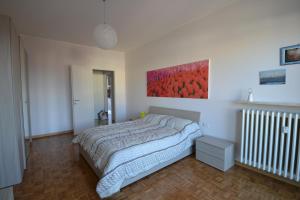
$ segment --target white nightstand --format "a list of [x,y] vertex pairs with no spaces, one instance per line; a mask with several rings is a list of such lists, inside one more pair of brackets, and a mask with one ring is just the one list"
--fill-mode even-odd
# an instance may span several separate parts
[[231,142],[224,140],[208,136],[204,136],[197,139],[196,140],[196,159],[201,161],[214,167],[220,170],[225,171],[232,167],[234,164],[234,144]]

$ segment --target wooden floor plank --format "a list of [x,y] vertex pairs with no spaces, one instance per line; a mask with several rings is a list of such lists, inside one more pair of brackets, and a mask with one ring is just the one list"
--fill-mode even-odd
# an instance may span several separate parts
[[[196,160],[192,155],[137,182],[123,189],[112,197],[107,199],[116,200],[172,200],[181,199],[194,200],[199,199],[203,200],[266,199],[300,199],[300,193],[299,188],[236,166],[224,173]],[[25,172],[23,182],[14,187],[15,199],[26,200],[60,200],[64,199],[81,200],[95,200],[99,198],[95,190],[98,178],[89,167],[82,157],[79,156],[78,146],[71,143],[72,138],[72,134],[61,135],[34,140],[32,145],[30,157],[28,163],[28,168]]]

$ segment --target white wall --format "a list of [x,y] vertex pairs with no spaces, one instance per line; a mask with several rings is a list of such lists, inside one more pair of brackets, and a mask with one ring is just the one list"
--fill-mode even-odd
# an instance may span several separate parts
[[116,103],[116,120],[121,121],[125,119],[126,115],[125,77],[125,62],[124,53],[113,51],[105,51],[98,48],[84,46],[63,42],[34,37],[28,36],[22,36],[22,40],[24,47],[28,53],[29,83],[31,111],[31,122],[33,135],[64,131],[72,129],[71,100],[70,79],[69,68],[71,65],[82,66],[89,68],[104,70],[111,70],[115,72],[115,81],[116,85],[115,89]]
[[[234,102],[243,99],[249,87],[253,89],[255,100],[281,102],[300,102],[300,65],[295,65],[279,67],[279,48],[300,43],[300,25],[300,0],[256,0],[237,3],[201,20],[188,24],[161,38],[126,54],[127,106],[128,117],[136,115],[141,111],[147,110],[149,105],[153,105],[201,111],[204,133],[234,141],[239,139],[238,120],[237,111],[241,106]],[[146,97],[146,71],[201,60],[210,58],[209,100],[168,98]],[[287,69],[287,85],[259,86],[258,74],[260,70],[277,69]]]
[[105,94],[104,90],[106,89],[105,84],[104,84],[106,80],[103,78],[105,78],[104,74],[100,71],[94,71],[93,74],[93,80],[94,106],[94,118],[97,119],[98,119],[98,114],[100,111],[105,109]]

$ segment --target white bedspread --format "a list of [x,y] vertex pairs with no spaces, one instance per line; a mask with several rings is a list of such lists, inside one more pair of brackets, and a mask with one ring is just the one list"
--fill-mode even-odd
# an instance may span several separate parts
[[173,127],[170,123],[174,117],[168,116],[162,116],[157,120],[151,121],[139,120],[92,128],[85,131],[76,137],[73,142],[80,144],[85,151],[89,154],[97,168],[102,171],[102,176],[97,185],[97,191],[100,197],[107,197],[119,191],[124,180],[131,178],[154,167],[159,164],[174,158],[193,145],[194,139],[201,135],[199,124],[193,122],[185,124],[180,130]]

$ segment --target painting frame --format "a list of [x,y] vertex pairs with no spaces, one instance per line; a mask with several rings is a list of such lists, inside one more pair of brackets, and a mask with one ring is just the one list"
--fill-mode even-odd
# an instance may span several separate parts
[[179,98],[207,99],[209,99],[210,89],[209,85],[210,75],[210,59],[204,59],[188,63],[173,65],[174,66],[163,67],[147,71],[147,85],[146,83],[147,91],[147,97],[156,97]]
[[[287,65],[300,64],[300,44],[295,44],[297,45],[293,45],[280,48],[280,65],[282,66]],[[293,57],[289,59],[288,55],[289,53],[290,51],[290,55],[293,51]]]
[[259,72],[259,85],[285,85],[286,83],[286,69],[282,68],[283,69],[274,69],[262,71]]

